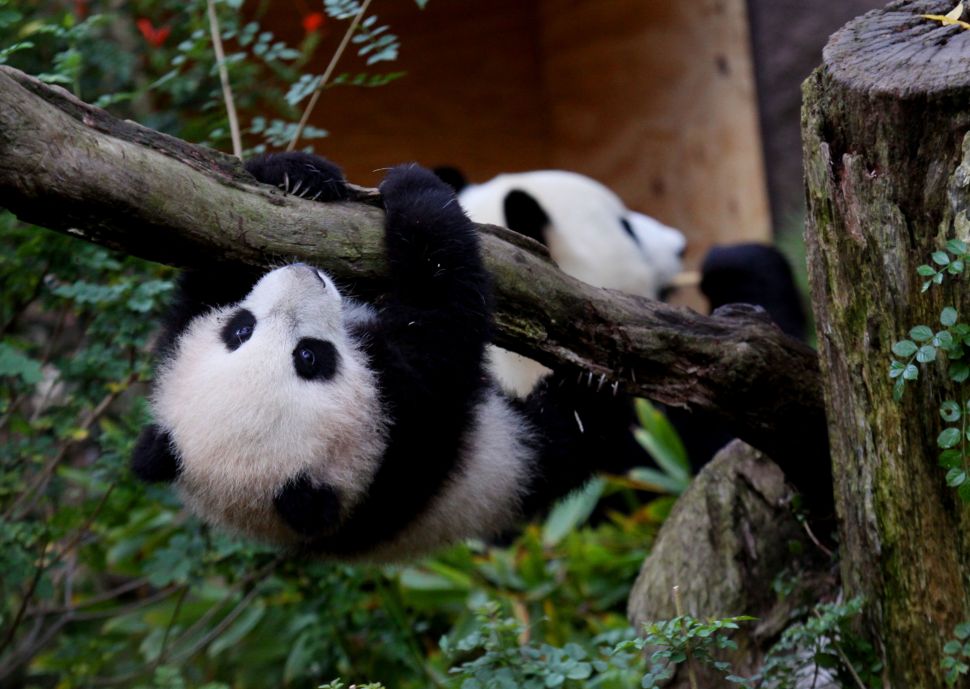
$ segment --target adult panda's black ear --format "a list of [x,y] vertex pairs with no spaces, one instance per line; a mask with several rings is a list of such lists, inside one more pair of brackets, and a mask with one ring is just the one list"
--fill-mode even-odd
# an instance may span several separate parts
[[325,201],[344,200],[350,198],[350,190],[342,171],[338,166],[325,158],[304,152],[296,151],[256,156],[245,163],[245,169],[260,182],[278,187],[288,194],[293,194],[310,200]]
[[145,426],[138,440],[132,457],[131,466],[133,473],[141,480],[148,483],[172,482],[177,478],[181,470],[181,465],[173,450],[172,436],[155,424]]
[[545,232],[551,222],[548,215],[533,196],[524,191],[516,189],[509,192],[506,196],[503,203],[506,226],[510,229],[546,245]]

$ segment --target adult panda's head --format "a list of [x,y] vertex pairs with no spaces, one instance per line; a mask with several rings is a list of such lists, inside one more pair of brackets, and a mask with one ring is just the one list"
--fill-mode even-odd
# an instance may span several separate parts
[[460,190],[459,200],[471,218],[477,222],[501,225],[537,240],[548,247],[550,254],[564,272],[595,286],[616,289],[656,299],[682,269],[681,260],[686,244],[683,234],[647,216],[627,209],[617,195],[593,179],[576,173],[557,170],[543,170],[523,173],[503,174],[483,184],[467,186]]
[[192,320],[167,351],[157,373],[152,402],[156,422],[169,436],[179,462],[177,485],[188,505],[206,520],[256,538],[283,543],[295,541],[295,535],[280,519],[274,509],[274,499],[288,482],[306,477],[315,485],[328,486],[334,493],[333,529],[338,527],[365,493],[374,476],[383,447],[384,430],[376,381],[348,326],[348,308],[329,276],[305,264],[294,264],[264,274],[241,302],[210,311]]

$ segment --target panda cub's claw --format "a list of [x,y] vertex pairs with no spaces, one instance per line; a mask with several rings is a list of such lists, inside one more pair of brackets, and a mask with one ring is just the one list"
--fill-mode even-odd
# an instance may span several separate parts
[[326,201],[344,200],[350,198],[350,189],[340,168],[325,158],[304,152],[288,152],[256,156],[245,163],[245,169],[260,182],[278,187],[286,193],[313,200]]

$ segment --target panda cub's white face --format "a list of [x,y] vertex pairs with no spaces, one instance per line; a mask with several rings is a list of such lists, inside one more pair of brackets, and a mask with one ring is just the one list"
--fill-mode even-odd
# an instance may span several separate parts
[[172,354],[161,365],[152,402],[157,423],[171,434],[182,470],[176,483],[189,506],[225,527],[256,538],[285,543],[295,538],[274,511],[273,500],[288,480],[306,471],[314,485],[325,482],[337,492],[344,517],[365,493],[376,472],[385,437],[377,383],[358,345],[348,333],[345,317],[361,312],[359,305],[345,302],[328,276],[309,266],[295,263],[264,275],[240,304],[214,310],[195,319],[177,341]]

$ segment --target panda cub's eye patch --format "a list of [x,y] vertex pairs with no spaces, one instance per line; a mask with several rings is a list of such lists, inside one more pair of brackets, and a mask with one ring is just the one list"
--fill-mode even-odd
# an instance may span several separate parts
[[332,342],[312,338],[302,338],[293,351],[294,366],[297,375],[306,380],[328,380],[336,374],[339,358],[339,354]]
[[256,318],[251,312],[245,309],[240,309],[230,319],[223,328],[221,332],[222,340],[229,351],[234,351],[237,349],[252,336],[256,323]]

